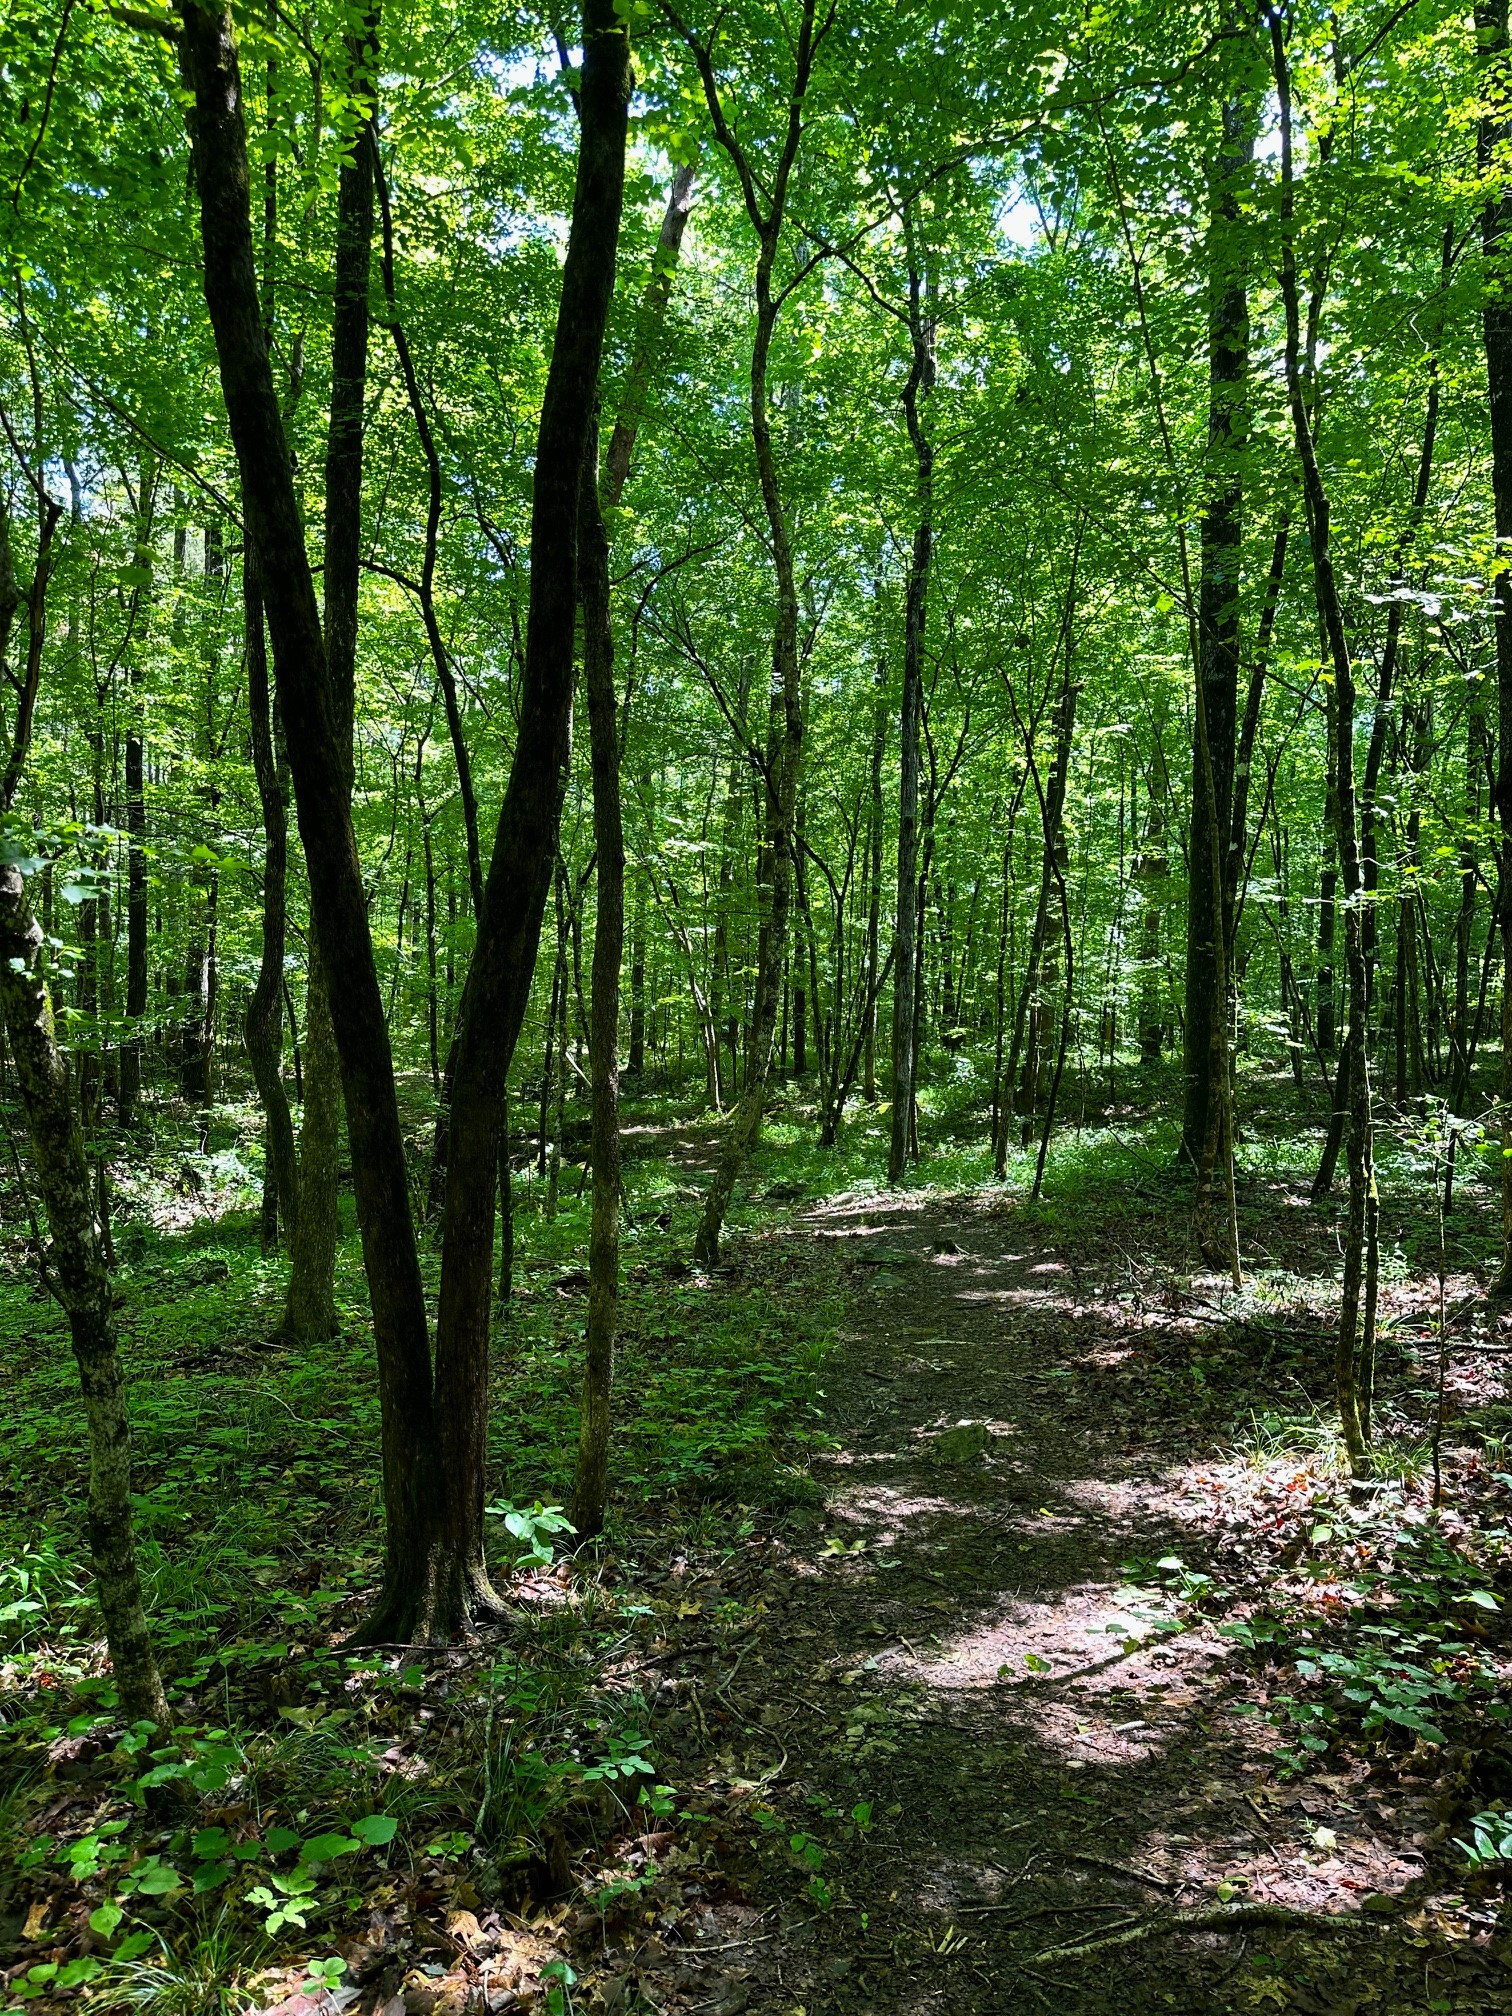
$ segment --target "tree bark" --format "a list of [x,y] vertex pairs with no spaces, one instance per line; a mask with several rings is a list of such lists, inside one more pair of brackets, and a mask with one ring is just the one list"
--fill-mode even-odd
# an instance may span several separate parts
[[[127,718],[124,753],[127,841],[127,936],[126,1027],[120,1058],[119,1114],[122,1127],[133,1126],[139,1110],[148,998],[148,907],[146,853],[146,825],[141,651],[132,652],[127,675]],[[133,593],[148,602],[151,592],[153,510],[159,471],[156,456],[144,456],[139,469],[135,540],[133,552]]]
[[435,1367],[442,1464],[448,1480],[440,1554],[441,1618],[452,1622],[493,1601],[483,1558],[489,1332],[496,1172],[506,1075],[529,1001],[569,755],[578,585],[577,507],[613,285],[621,213],[631,73],[628,34],[612,0],[584,0],[578,159],[571,230],[534,464],[529,615],[516,750],[500,813],[460,1024],[443,1225],[444,1247]]
[[249,713],[253,762],[260,798],[265,838],[261,957],[257,978],[248,1000],[245,1018],[245,1042],[265,1117],[265,1149],[277,1212],[273,1226],[264,1225],[264,1251],[276,1243],[278,1219],[291,1240],[298,1222],[298,1158],[289,1104],[282,1077],[282,1005],[286,935],[287,804],[285,786],[274,745],[262,603],[253,553],[244,556],[243,589]]
[[168,1710],[151,1643],[137,1567],[132,1523],[130,1434],[110,1279],[66,1061],[58,1046],[43,959],[43,933],[31,914],[21,873],[13,866],[0,866],[0,1005],[28,1123],[34,1164],[49,1220],[48,1273],[51,1287],[68,1315],[90,1438],[89,1536],[96,1586],[123,1712],[127,1719],[166,1723]]
[[[1206,869],[1214,844],[1211,822],[1216,818],[1219,852],[1226,855],[1231,821],[1235,758],[1243,508],[1243,468],[1247,437],[1249,322],[1245,253],[1240,240],[1240,196],[1253,154],[1253,125],[1248,105],[1236,95],[1223,105],[1223,139],[1212,180],[1206,254],[1209,291],[1209,410],[1206,476],[1211,488],[1201,517],[1197,667],[1206,749],[1194,752],[1183,1057],[1184,1101],[1181,1153],[1196,1167],[1208,1135],[1208,1107],[1218,1091],[1212,1074],[1220,1054],[1227,1072],[1227,1002],[1217,991],[1232,923],[1222,875],[1215,882]],[[1225,1032],[1221,1047],[1212,1040],[1215,1020]]]
[[911,256],[909,314],[912,362],[902,396],[906,421],[915,459],[915,527],[906,586],[903,681],[900,708],[900,760],[897,912],[894,940],[888,1183],[899,1184],[911,1152],[915,1090],[914,1077],[917,1046],[919,793],[923,657],[933,545],[933,444],[925,427],[922,407],[933,392],[936,377],[934,320],[925,300],[924,276]]
[[1295,245],[1291,87],[1283,23],[1271,16],[1271,41],[1281,118],[1280,208],[1283,298],[1286,326],[1285,369],[1294,436],[1301,469],[1317,604],[1333,677],[1329,701],[1335,717],[1336,777],[1334,820],[1345,899],[1345,940],[1349,1019],[1340,1071],[1348,1086],[1347,1142],[1349,1189],[1335,1364],[1336,1399],[1351,1470],[1360,1474],[1370,1434],[1369,1407],[1374,1348],[1373,1324],[1377,1271],[1378,1200],[1373,1165],[1371,1100],[1366,1043],[1366,977],[1361,934],[1362,881],[1354,775],[1354,672],[1332,558],[1330,502],[1319,464],[1304,392]]
[[798,632],[799,607],[789,523],[772,441],[767,377],[771,343],[784,296],[773,288],[774,263],[784,228],[790,183],[804,128],[804,108],[815,56],[834,15],[816,30],[816,0],[802,0],[784,138],[768,192],[763,196],[742,147],[725,118],[709,51],[683,31],[697,62],[716,136],[735,168],[758,247],[755,275],[756,324],[750,374],[750,407],[753,448],[768,529],[776,587],[771,693],[781,731],[766,769],[764,841],[771,874],[763,922],[746,1084],[708,1189],[694,1246],[694,1258],[703,1265],[717,1265],[724,1221],[735,1183],[760,1132],[774,1049],[791,910],[795,817],[803,750],[803,719]]
[[597,858],[596,925],[593,951],[590,1050],[592,1188],[586,1352],[577,1469],[570,1515],[580,1538],[591,1538],[602,1530],[608,1496],[610,1417],[619,1288],[620,1139],[618,1109],[619,984],[624,935],[624,862],[608,545],[598,493],[596,436],[590,434],[579,499],[579,556],[585,683],[589,716],[594,828]]
[[330,1000],[340,1058],[379,1368],[386,1526],[385,1585],[368,1628],[384,1639],[409,1630],[426,1595],[442,1472],[435,1438],[425,1300],[411,1218],[394,1075],[349,801],[347,711],[332,679],[261,316],[249,218],[249,169],[237,47],[229,10],[211,11],[181,0],[179,48],[190,112],[207,299],[251,542],[261,578],[311,889],[313,920],[323,956],[342,981]]

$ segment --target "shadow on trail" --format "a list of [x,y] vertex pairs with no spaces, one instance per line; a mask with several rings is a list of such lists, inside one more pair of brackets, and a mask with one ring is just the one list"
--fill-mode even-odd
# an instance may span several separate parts
[[[815,1469],[828,1494],[828,1519],[768,1586],[769,1630],[724,1697],[753,1741],[744,1769],[779,1773],[785,1816],[809,1806],[825,1851],[816,1913],[785,1925],[775,1955],[734,1952],[690,2007],[896,2012],[1297,2009],[1306,2012],[1505,2009],[1509,1981],[1482,1948],[1425,1939],[1407,1917],[1425,1891],[1432,1802],[1398,1792],[1390,1802],[1348,1769],[1288,1787],[1274,1773],[1275,1730],[1254,1711],[1255,1684],[1212,1623],[1163,1602],[1157,1561],[1202,1569],[1220,1529],[1201,1487],[1281,1378],[1324,1392],[1326,1340],[1305,1314],[1258,1335],[1231,1338],[1203,1312],[1216,1286],[1165,1294],[1173,1214],[1169,1201],[1131,1217],[1125,1201],[1066,1241],[1011,1210],[867,1196],[812,1209],[802,1221],[850,1287],[850,1318],[828,1381],[834,1449]],[[1191,1907],[1229,1901],[1334,1915],[1339,1925],[1163,1935],[1075,1960],[1051,1949],[1142,1923],[1163,1904]],[[1325,1281],[1331,1255],[1321,1227],[1299,1218],[1272,1228],[1294,1263]]]

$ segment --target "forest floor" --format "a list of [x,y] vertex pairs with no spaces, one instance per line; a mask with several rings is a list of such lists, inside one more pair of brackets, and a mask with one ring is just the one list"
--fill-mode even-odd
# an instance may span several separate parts
[[[861,1174],[879,1146],[858,1127],[848,1159],[802,1149],[803,1116],[775,1125],[717,1273],[697,1274],[684,1257],[711,1130],[649,1114],[627,1128],[629,1198],[615,1528],[602,1550],[569,1555],[541,1509],[566,1495],[582,1312],[584,1202],[523,1217],[516,1310],[500,1333],[494,1464],[515,1490],[510,1624],[469,1644],[356,1658],[340,1649],[374,1576],[373,1415],[354,1241],[343,1250],[344,1338],[310,1353],[268,1344],[280,1268],[260,1256],[235,1145],[121,1172],[121,1269],[150,1595],[181,1718],[173,1742],[140,1759],[122,1739],[75,1569],[82,1465],[58,1315],[15,1275],[0,1304],[17,1397],[0,1466],[1,1643],[0,1958],[14,2006],[296,2016],[437,2016],[533,2009],[545,2016],[932,2016],[949,2012],[1504,2012],[1512,1998],[1503,1862],[1467,1855],[1512,1801],[1512,1422],[1497,1338],[1469,1264],[1492,1240],[1488,1193],[1466,1186],[1446,1236],[1442,1381],[1435,1230],[1411,1168],[1387,1166],[1379,1469],[1362,1490],[1344,1476],[1326,1406],[1338,1253],[1332,1219],[1305,1202],[1307,1143],[1254,1155],[1240,1194],[1245,1288],[1203,1270],[1162,1130],[1128,1120],[1074,1137],[1052,1157],[1044,1202],[940,1151],[917,1188],[890,1195]],[[1430,1502],[1437,1420],[1444,1502]]]

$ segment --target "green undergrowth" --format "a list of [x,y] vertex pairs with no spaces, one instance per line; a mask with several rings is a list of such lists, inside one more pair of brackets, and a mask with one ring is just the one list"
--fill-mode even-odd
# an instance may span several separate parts
[[[615,1654],[677,1607],[660,1580],[673,1552],[719,1560],[756,1529],[811,1519],[820,1494],[807,1469],[820,1430],[822,1368],[841,1305],[799,1277],[769,1213],[738,1236],[731,1272],[709,1278],[688,1268],[699,1176],[654,1156],[628,1165],[611,1529],[602,1548],[576,1557],[560,1506],[570,1494],[585,1320],[588,1202],[569,1167],[554,1219],[533,1175],[516,1175],[515,1294],[495,1322],[491,1432],[493,1563],[512,1610],[503,1632],[461,1648],[351,1655],[340,1645],[374,1591],[381,1533],[378,1408],[360,1253],[347,1208],[336,1283],[342,1335],[296,1348],[275,1340],[286,1263],[258,1250],[256,1165],[243,1109],[223,1109],[203,1154],[191,1138],[124,1173],[116,1193],[117,1290],[135,1444],[136,1515],[149,1609],[176,1716],[170,1736],[123,1727],[104,1662],[86,1562],[87,1449],[66,1325],[15,1246],[0,1288],[0,1345],[8,1370],[8,1433],[0,1444],[0,1952],[16,2007],[87,1992],[91,2007],[228,2012],[257,1970],[347,1932],[400,1894],[432,1910],[560,1894],[571,1859],[669,1807],[674,1795],[644,1737],[645,1703],[603,1677]],[[434,1294],[440,1257],[427,1247],[422,1260]]]

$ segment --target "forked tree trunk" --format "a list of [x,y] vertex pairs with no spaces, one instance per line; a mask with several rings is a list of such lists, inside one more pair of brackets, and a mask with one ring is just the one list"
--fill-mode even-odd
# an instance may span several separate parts
[[579,485],[592,425],[603,340],[612,296],[622,202],[631,74],[628,34],[612,0],[584,0],[579,149],[571,229],[535,455],[529,617],[515,756],[500,812],[459,1035],[443,1228],[444,1250],[434,1370],[442,1463],[448,1482],[438,1556],[438,1619],[447,1624],[493,1602],[483,1551],[488,1412],[488,1361],[495,1189],[505,1081],[528,1002],[557,836],[569,745],[578,590],[577,533]]

